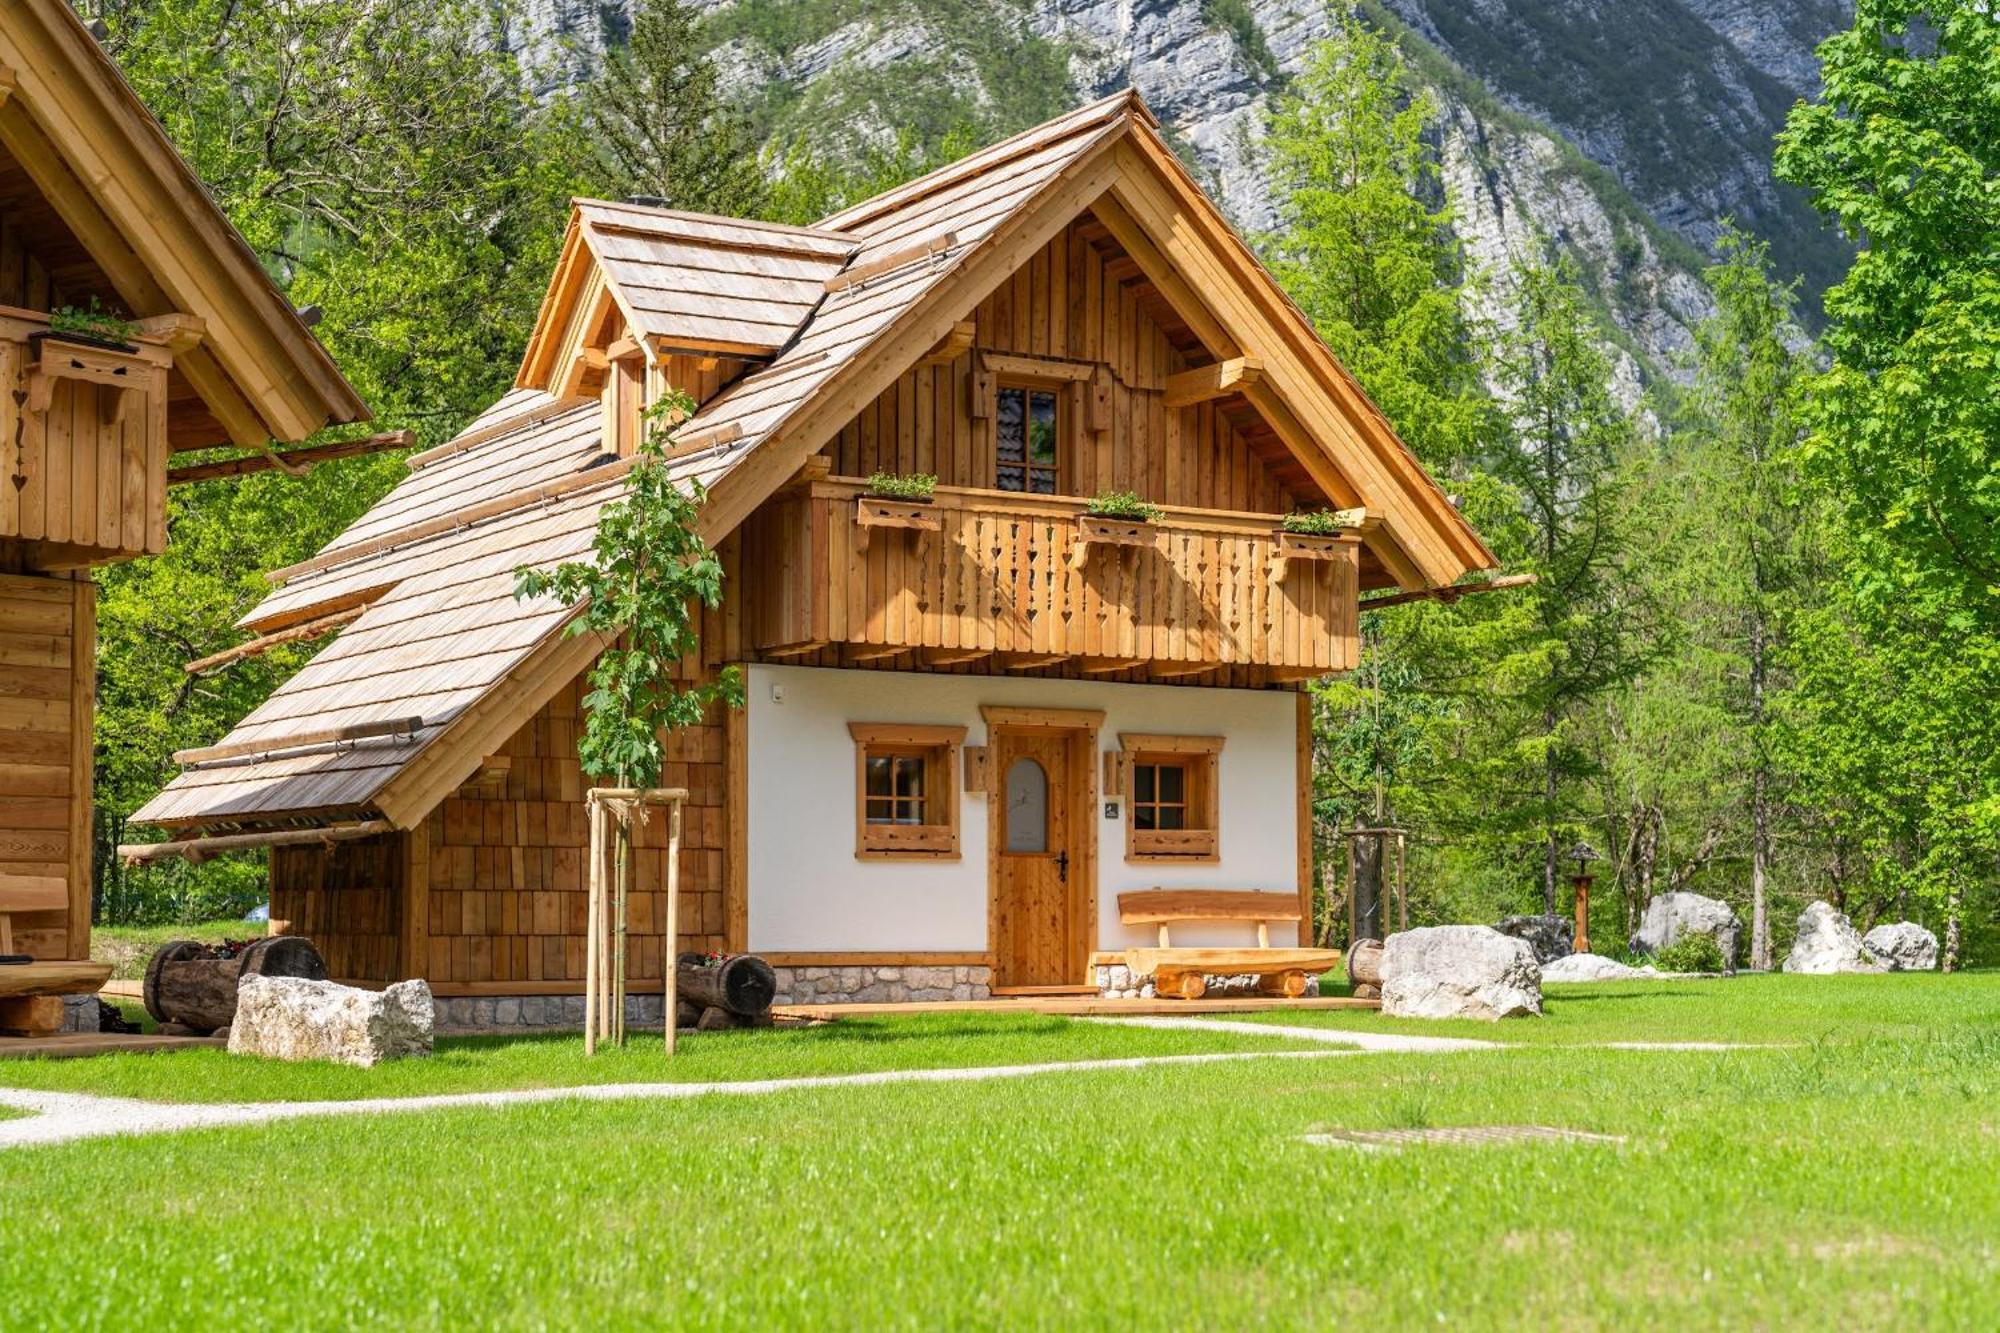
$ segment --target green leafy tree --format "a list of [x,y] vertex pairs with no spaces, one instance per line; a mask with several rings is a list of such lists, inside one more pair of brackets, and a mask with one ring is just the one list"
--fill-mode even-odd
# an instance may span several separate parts
[[657,198],[670,208],[738,216],[755,215],[765,188],[747,128],[718,95],[716,71],[707,55],[697,11],[674,0],[638,0],[627,40],[608,49],[601,69],[577,96],[578,133],[597,155],[609,193]]
[[552,570],[521,569],[516,574],[517,597],[550,597],[582,608],[565,630],[570,635],[595,634],[609,643],[589,672],[585,732],[579,742],[579,758],[586,774],[627,787],[657,787],[665,761],[664,734],[698,724],[713,703],[742,704],[740,673],[728,667],[709,680],[683,685],[679,675],[683,664],[697,659],[696,603],[715,610],[722,597],[722,565],[701,537],[697,522],[704,493],[697,482],[686,492],[672,478],[664,459],[670,427],[694,411],[694,400],[679,392],[663,396],[652,410],[651,423],[621,497],[600,510],[590,560],[565,563]]
[[[1437,106],[1412,80],[1394,44],[1349,13],[1309,54],[1304,69],[1274,107],[1266,137],[1281,198],[1281,227],[1258,242],[1268,263],[1329,345],[1423,459],[1463,495],[1496,498],[1477,461],[1494,439],[1497,419],[1471,350],[1477,335],[1465,316],[1465,264],[1448,209],[1425,201],[1441,198],[1437,161],[1424,136]],[[1335,828],[1444,818],[1440,790],[1465,769],[1455,748],[1463,738],[1474,658],[1491,648],[1485,609],[1411,608],[1363,617],[1359,669],[1315,685],[1315,820],[1327,865],[1335,864]]]
[[[1848,820],[1870,860],[1869,877],[1944,912],[1947,966],[1958,964],[1967,893],[1990,893],[2000,841],[1999,730],[1990,722],[2000,648],[2000,189],[2000,12],[1975,0],[1859,0],[1853,28],[1821,44],[1822,96],[1794,110],[1778,147],[1778,174],[1801,187],[1862,246],[1846,278],[1826,295],[1828,367],[1809,387],[1802,470],[1838,520],[1830,542],[1845,588],[1810,620],[1798,660],[1799,684],[1788,704],[1790,739],[1822,805]],[[1871,680],[1892,685],[1854,697]]]
[[[1725,881],[1703,891],[1728,897],[1736,866],[1748,862],[1751,966],[1771,964],[1771,900],[1783,829],[1795,826],[1802,812],[1786,804],[1787,784],[1771,745],[1771,699],[1785,681],[1783,662],[1788,619],[1818,574],[1813,527],[1796,485],[1799,386],[1812,367],[1802,336],[1790,319],[1792,289],[1772,282],[1763,244],[1730,230],[1706,276],[1717,309],[1697,330],[1692,383],[1673,401],[1672,428],[1633,469],[1633,556],[1673,633],[1669,648],[1609,702],[1597,732],[1605,825],[1617,834],[1613,857],[1628,916],[1663,882],[1668,889],[1688,888],[1698,875]],[[1801,880],[1812,858],[1804,840],[1793,837],[1789,881]]]
[[[376,428],[414,426],[423,442],[439,441],[507,388],[558,242],[571,180],[509,56],[492,49],[488,6],[453,0],[418,6],[389,0],[84,0],[80,12],[107,25],[106,45],[129,81],[293,303],[324,312],[315,330],[376,414]],[[161,556],[101,570],[97,799],[113,815],[133,809],[172,775],[171,751],[214,741],[312,652],[299,644],[195,678],[180,665],[239,641],[234,622],[270,591],[261,571],[308,557],[407,472],[394,455],[327,463],[300,480],[274,473],[174,488],[169,497],[169,549]]]

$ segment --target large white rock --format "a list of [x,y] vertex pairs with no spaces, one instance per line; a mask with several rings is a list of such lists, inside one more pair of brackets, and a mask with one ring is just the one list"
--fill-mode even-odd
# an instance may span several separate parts
[[1649,966],[1636,968],[1604,956],[1588,953],[1569,955],[1541,965],[1541,979],[1544,984],[1612,981],[1642,979],[1658,979],[1664,975],[1656,968]]
[[237,1014],[229,1035],[229,1052],[291,1061],[326,1060],[367,1068],[383,1060],[431,1054],[434,1031],[434,1008],[431,992],[423,980],[404,981],[379,991],[351,988],[329,981],[251,975],[239,982]]
[[1707,935],[1714,938],[1723,956],[1725,970],[1733,972],[1743,925],[1733,910],[1720,901],[1690,892],[1670,892],[1655,895],[1645,909],[1639,927],[1628,943],[1633,953],[1656,953],[1688,934]]
[[1783,962],[1782,970],[1788,973],[1821,974],[1882,971],[1884,965],[1865,952],[1861,938],[1845,915],[1827,901],[1814,901],[1798,917],[1797,934],[1792,950]]
[[1541,1013],[1541,970],[1528,943],[1485,926],[1465,925],[1422,928],[1390,935],[1384,944],[1381,963],[1383,1013],[1400,1017],[1497,1019],[1515,1016],[1535,1016]]
[[1932,932],[1917,923],[1905,921],[1899,923],[1879,925],[1870,930],[1861,940],[1863,950],[1889,971],[1934,970],[1938,962],[1938,940]]

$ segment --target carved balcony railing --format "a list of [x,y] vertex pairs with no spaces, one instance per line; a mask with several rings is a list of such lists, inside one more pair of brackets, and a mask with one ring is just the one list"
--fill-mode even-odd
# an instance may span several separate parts
[[1295,679],[1353,668],[1356,656],[1359,536],[1304,537],[1280,532],[1281,516],[1172,508],[1152,523],[1110,521],[1087,515],[1080,499],[941,487],[930,503],[870,499],[859,480],[832,478],[803,483],[774,499],[743,530],[738,577],[748,594],[742,645],[761,658],[784,658],[838,645],[850,660],[918,651],[927,664],[946,664],[994,655],[1005,668],[1024,669],[1077,659],[1085,672],[1139,671],[1169,677],[1235,666],[1267,668],[1261,680]]

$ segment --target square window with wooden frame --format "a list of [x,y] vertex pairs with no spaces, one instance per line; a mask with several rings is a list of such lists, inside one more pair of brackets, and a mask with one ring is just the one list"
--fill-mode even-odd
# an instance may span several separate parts
[[1003,384],[996,389],[996,488],[1003,491],[1049,495],[1060,493],[1063,392],[1053,385]]
[[862,859],[955,859],[959,854],[959,806],[956,775],[966,730],[964,726],[852,723],[848,727],[856,747],[856,857]]
[[1134,862],[1211,862],[1219,859],[1219,755],[1224,743],[1221,737],[1123,733],[1120,737],[1124,794],[1129,813],[1126,822],[1126,860]]

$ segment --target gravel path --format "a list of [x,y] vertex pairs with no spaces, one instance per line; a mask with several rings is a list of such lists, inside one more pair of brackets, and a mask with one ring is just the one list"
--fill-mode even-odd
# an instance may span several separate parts
[[1344,1050],[1236,1052],[1088,1060],[993,1067],[882,1071],[850,1075],[697,1083],[633,1083],[342,1101],[199,1104],[155,1102],[90,1095],[0,1088],[0,1104],[31,1112],[30,1117],[0,1121],[0,1149],[122,1135],[169,1133],[202,1128],[256,1124],[299,1117],[378,1114],[474,1107],[496,1107],[560,1101],[673,1100],[707,1096],[755,1096],[803,1090],[897,1084],[973,1082],[1051,1074],[1274,1059],[1320,1059],[1360,1053],[1351,1046]]
[[[707,1096],[755,1096],[803,1090],[916,1083],[953,1083],[1081,1072],[1208,1064],[1267,1059],[1317,1059],[1367,1053],[1427,1054],[1524,1048],[1514,1044],[1482,1040],[1253,1023],[1205,1017],[1096,1017],[1085,1021],[1126,1026],[1209,1031],[1292,1039],[1337,1049],[1171,1055],[968,1068],[884,1071],[847,1075],[700,1083],[630,1083],[338,1101],[233,1103],[167,1103],[81,1094],[0,1088],[0,1104],[31,1113],[25,1118],[0,1120],[0,1149],[115,1136],[169,1133],[204,1128],[257,1124],[300,1117],[387,1114],[469,1107],[495,1107],[563,1101],[673,1100]],[[1730,1051],[1765,1047],[1714,1042],[1605,1042],[1581,1048],[1669,1051]]]
[[1360,1051],[1423,1054],[1479,1050],[1511,1049],[1512,1044],[1477,1039],[1429,1037],[1404,1034],[1299,1026],[1287,1026],[1210,1018],[1133,1016],[1129,1017],[1095,1017],[1087,1021],[1118,1025],[1175,1029],[1189,1029],[1240,1034],[1266,1034],[1338,1046]]

